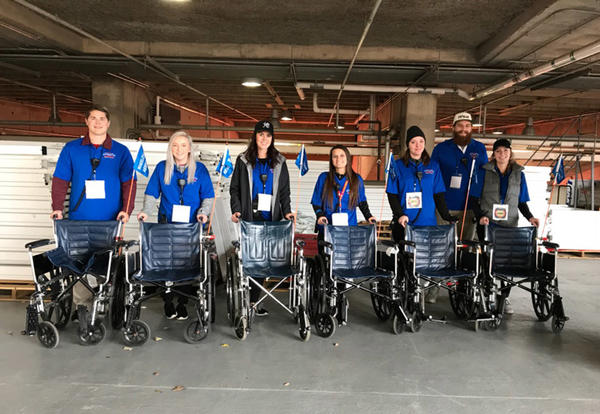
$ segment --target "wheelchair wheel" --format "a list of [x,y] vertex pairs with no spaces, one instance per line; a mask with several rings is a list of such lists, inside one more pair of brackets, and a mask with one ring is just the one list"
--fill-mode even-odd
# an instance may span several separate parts
[[551,311],[552,299],[552,295],[548,288],[548,282],[544,280],[536,280],[531,282],[531,287],[532,291],[531,293],[532,303],[534,311],[539,321],[545,322],[552,316]]
[[120,265],[118,268],[123,270],[123,272],[116,272],[115,277],[114,275],[113,289],[109,311],[111,325],[113,329],[118,330],[122,328],[125,318],[125,302],[126,290],[124,270],[124,265]]
[[395,313],[392,319],[392,327],[394,334],[399,335],[403,332],[406,326],[406,322],[400,312],[395,312]]
[[52,349],[57,347],[59,343],[59,334],[57,329],[53,323],[49,321],[41,321],[38,326],[37,331],[37,335],[38,339],[43,346],[47,348]]
[[391,301],[387,298],[391,297],[391,287],[388,281],[381,281],[378,286],[378,292],[388,297],[386,298],[371,293],[371,300],[373,308],[377,317],[381,321],[387,321],[390,317],[393,311]]
[[326,304],[326,289],[324,281],[325,273],[325,266],[323,258],[319,255],[315,257],[314,265],[312,267],[312,271],[309,277],[311,278],[310,285],[308,307],[308,312],[311,320],[315,322],[317,317],[322,313],[325,312]]
[[53,302],[48,305],[48,309],[46,313],[43,318],[45,320],[53,323],[54,326],[58,329],[62,329],[67,325],[70,320],[72,309],[72,293],[67,293],[57,302]]
[[122,332],[123,340],[126,345],[131,346],[141,346],[149,339],[150,335],[150,328],[146,322],[139,320],[133,320],[129,329],[124,328]]
[[228,318],[230,322],[231,326],[234,326],[238,304],[236,303],[237,287],[239,277],[238,266],[238,258],[233,254],[228,260],[227,266],[228,268],[226,285],[227,305],[227,310]]
[[414,333],[419,332],[423,324],[423,320],[421,315],[419,311],[413,311],[410,316],[410,320],[408,322],[407,326],[410,332]]
[[335,318],[331,315],[327,313],[320,313],[317,317],[314,323],[317,334],[323,337],[328,338],[332,336],[335,332],[336,328],[336,322]]
[[553,315],[552,318],[551,324],[553,333],[558,334],[563,330],[565,323],[565,319],[557,315]]
[[303,305],[300,305],[298,312],[299,334],[301,339],[305,342],[309,340],[311,335],[309,320],[307,313]]
[[455,282],[456,290],[448,290],[451,307],[456,315],[456,316],[462,319],[470,319],[476,316],[477,310],[477,304],[473,299],[473,289],[474,289],[472,281],[467,279],[463,279]]
[[194,320],[189,323],[184,331],[184,338],[187,342],[192,344],[200,341],[204,339],[208,334],[208,327],[203,324],[200,320]]
[[247,318],[245,317],[236,317],[234,325],[234,332],[237,338],[242,341],[246,339],[247,335]]
[[86,346],[99,344],[104,339],[106,332],[106,328],[102,322],[98,322],[94,325],[89,325],[88,329],[84,330],[78,329],[78,336],[80,344]]

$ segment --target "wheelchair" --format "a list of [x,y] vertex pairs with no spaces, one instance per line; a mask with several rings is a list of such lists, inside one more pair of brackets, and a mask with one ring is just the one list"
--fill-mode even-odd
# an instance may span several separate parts
[[[27,317],[25,333],[32,335],[36,333],[41,344],[48,348],[55,348],[59,343],[59,329],[64,328],[71,319],[73,300],[73,288],[76,283],[83,285],[92,295],[92,308],[90,312],[85,305],[79,305],[76,310],[79,322],[78,334],[79,342],[83,345],[94,345],[99,343],[105,338],[106,328],[102,320],[107,314],[112,302],[113,283],[120,259],[119,250],[121,244],[118,239],[122,225],[121,221],[92,221],[54,220],[54,240],[44,239],[25,244],[29,254],[35,288],[27,308]],[[34,254],[34,250],[56,243],[56,248],[45,252]]]
[[557,254],[558,244],[547,241],[537,241],[537,227],[505,227],[495,224],[489,224],[485,230],[487,273],[493,283],[493,291],[491,296],[493,303],[495,322],[491,328],[495,328],[500,325],[504,311],[504,304],[514,286],[530,292],[533,308],[538,320],[544,322],[552,318],[551,325],[553,332],[557,334],[561,332],[568,318],[565,313],[559,290],[557,271]]
[[[338,226],[326,225],[324,229],[324,240],[318,241],[322,251],[316,258],[311,283],[310,314],[317,333],[324,337],[331,337],[335,332],[337,325],[347,325],[349,304],[346,293],[356,289],[368,292],[376,315],[383,322],[393,316],[393,329],[396,334],[401,333],[408,318],[404,308],[402,281],[397,279],[398,256],[399,250],[393,242],[380,242],[378,247],[375,225],[363,226]],[[378,248],[383,248],[389,256],[393,256],[391,267],[393,271],[380,266]]]
[[[214,257],[209,253],[214,236],[203,235],[202,223],[152,223],[140,222],[139,241],[130,241],[125,244],[126,281],[124,318],[122,332],[123,342],[129,346],[141,346],[150,338],[151,332],[149,325],[140,319],[142,305],[145,301],[165,293],[172,293],[186,297],[195,303],[191,321],[187,325],[183,334],[185,341],[192,344],[203,340],[209,333],[211,324],[214,320],[214,290],[212,274],[214,270]],[[129,270],[130,262],[129,257],[133,254],[139,256],[139,269],[133,272]],[[196,287],[196,293],[192,294],[181,289],[190,286]],[[155,287],[154,292],[145,294],[144,287]],[[139,246],[138,252],[131,252],[134,246]]]
[[[406,254],[406,290],[408,294],[406,305],[409,314],[408,329],[414,332],[419,331],[425,321],[433,321],[432,316],[426,314],[425,303],[425,292],[437,286],[448,291],[452,309],[459,318],[474,323],[476,331],[480,323],[494,319],[489,307],[488,292],[480,271],[480,243],[476,241],[457,241],[455,224],[434,226],[406,226],[405,239],[397,242],[403,246]],[[445,319],[439,322],[445,323]]]
[[[228,260],[228,266],[226,286],[227,296],[227,312],[236,337],[244,341],[250,331],[259,305],[268,299],[274,301],[294,317],[302,341],[309,341],[311,328],[307,312],[307,262],[303,254],[304,241],[298,240],[294,243],[293,221],[267,222],[254,222],[240,221],[240,240],[233,242],[235,250]],[[275,297],[275,290],[288,284],[288,304]],[[262,294],[254,304],[250,303],[250,286],[254,289],[260,289]],[[275,284],[267,290],[262,283],[265,279],[274,280]]]

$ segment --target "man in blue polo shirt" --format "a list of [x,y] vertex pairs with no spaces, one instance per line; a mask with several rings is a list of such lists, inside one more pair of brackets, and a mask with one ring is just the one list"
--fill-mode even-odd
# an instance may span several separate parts
[[127,222],[134,207],[136,184],[133,178],[133,160],[127,147],[113,140],[107,133],[110,123],[110,114],[106,108],[95,106],[86,112],[85,121],[89,131],[85,136],[67,143],[61,151],[52,180],[52,218],[62,219],[65,197],[70,183],[71,189],[68,214],[70,220],[122,220]]
[[[469,177],[473,166],[470,192],[479,189],[483,183],[482,174],[480,167],[488,162],[488,158],[485,145],[476,140],[472,139],[472,117],[467,111],[455,114],[453,121],[453,138],[440,143],[434,148],[431,158],[439,164],[446,189],[446,202],[450,215],[460,217],[457,227],[460,236],[464,209],[469,185]],[[474,240],[476,228],[472,208],[468,204],[466,213],[462,238],[466,240]],[[448,224],[445,220],[438,217],[438,224]]]
[[[120,220],[127,222],[133,209],[136,191],[136,183],[133,177],[133,160],[127,147],[113,140],[107,133],[110,123],[110,113],[105,107],[94,106],[84,114],[88,132],[85,136],[67,143],[61,151],[52,180],[52,208],[51,219],[62,219],[65,198],[70,184],[71,188],[68,212],[68,218],[72,220]],[[73,286],[73,304],[78,305],[89,305],[92,294],[80,282]],[[72,315],[77,319],[77,311]]]

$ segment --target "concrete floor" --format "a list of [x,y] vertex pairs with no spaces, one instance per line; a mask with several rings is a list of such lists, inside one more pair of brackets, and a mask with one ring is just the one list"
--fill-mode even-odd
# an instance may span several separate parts
[[[570,319],[561,335],[553,335],[549,323],[536,322],[527,292],[514,291],[512,303],[516,313],[496,332],[474,332],[472,327],[454,319],[445,294],[430,311],[437,315],[447,314],[450,321],[447,325],[429,323],[417,334],[392,335],[390,324],[376,321],[367,294],[359,292],[351,296],[350,324],[339,328],[333,338],[324,339],[314,334],[308,343],[301,342],[291,318],[270,303],[271,316],[260,319],[244,343],[235,339],[226,319],[223,290],[219,290],[217,316],[213,331],[201,344],[191,345],[183,342],[182,332],[185,322],[166,321],[162,316],[160,302],[151,303],[142,315],[162,341],[150,340],[145,346],[124,351],[119,332],[109,332],[103,343],[94,347],[78,346],[73,325],[62,331],[60,346],[54,350],[44,349],[35,337],[24,337],[19,334],[24,325],[25,303],[0,302],[0,411],[4,413],[91,412],[165,413],[170,412],[265,412],[269,413],[366,412],[388,413],[473,412],[600,413],[600,279],[599,262],[590,260],[560,259],[560,287]],[[186,387],[180,391],[171,390],[178,385]]]

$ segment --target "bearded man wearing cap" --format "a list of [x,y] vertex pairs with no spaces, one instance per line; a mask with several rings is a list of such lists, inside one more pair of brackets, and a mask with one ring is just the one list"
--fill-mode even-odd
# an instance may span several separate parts
[[[530,200],[523,167],[514,161],[510,141],[501,137],[494,143],[491,161],[482,167],[483,186],[474,188],[469,198],[478,223],[477,232],[482,241],[484,234],[484,226],[492,222],[503,226],[514,227],[518,226],[519,211],[534,226],[539,226],[539,220],[533,216],[526,203]],[[514,313],[507,298],[504,309],[504,313]]]
[[[460,112],[455,115],[453,121],[453,138],[436,145],[430,157],[439,164],[443,177],[446,190],[446,202],[451,215],[461,217],[457,229],[463,229],[462,239],[471,241],[475,236],[475,218],[470,204],[468,204],[463,228],[462,221],[464,208],[467,201],[467,193],[482,186],[482,173],[480,168],[488,162],[488,157],[484,144],[472,138],[472,116],[466,112]],[[469,180],[473,160],[475,161],[471,183],[469,189]],[[439,216],[439,224],[448,224]]]

